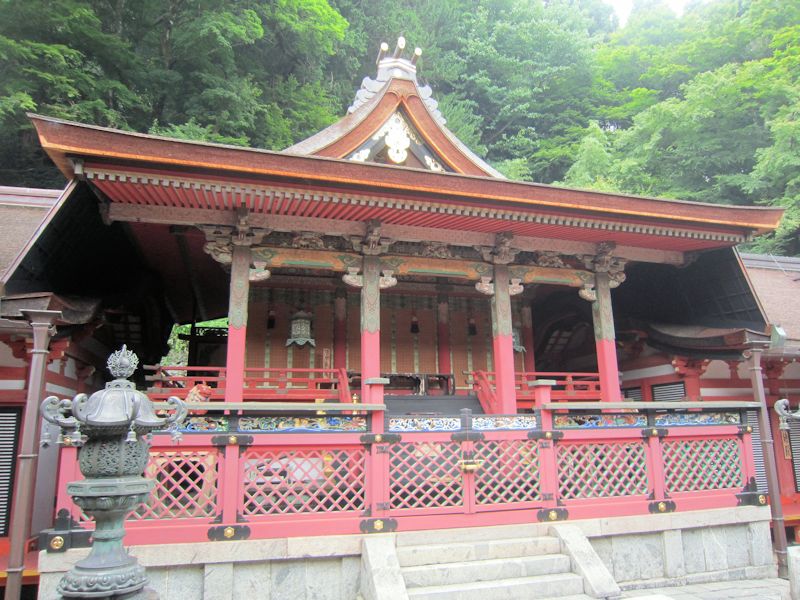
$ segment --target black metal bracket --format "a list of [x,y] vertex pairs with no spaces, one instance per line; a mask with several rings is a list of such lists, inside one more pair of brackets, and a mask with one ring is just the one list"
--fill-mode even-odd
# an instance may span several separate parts
[[485,439],[485,435],[482,432],[469,430],[470,431],[462,431],[454,432],[451,436],[451,440],[455,442],[474,441],[482,441]]
[[223,525],[209,528],[207,533],[209,541],[226,541],[245,540],[249,538],[251,533],[249,526],[243,525]]
[[38,547],[45,550],[49,553],[58,553],[65,552],[72,548],[82,548],[91,546],[91,541],[92,531],[82,528],[79,523],[72,518],[68,510],[63,508],[58,512],[53,528],[44,530],[40,532],[38,540]]
[[754,477],[751,477],[743,488],[741,492],[736,495],[737,499],[738,505],[764,506],[768,504],[769,499],[769,495],[758,490],[757,482]]
[[753,430],[752,426],[748,425],[739,425],[738,428],[737,434],[740,438],[744,436],[744,434],[752,434]]
[[392,532],[397,529],[397,520],[390,518],[380,519],[382,518],[372,518],[363,520],[359,523],[359,528],[362,533],[381,533]]
[[401,435],[398,433],[386,433],[378,434],[368,433],[366,434],[362,434],[359,439],[361,443],[367,445],[371,444],[390,443],[396,443],[401,441]]
[[568,511],[564,508],[544,508],[537,511],[537,519],[541,522],[548,522],[563,521],[568,519]]
[[662,500],[655,502],[650,502],[648,505],[648,509],[650,513],[655,514],[667,513],[671,513],[676,511],[676,503],[671,500]]
[[744,492],[736,495],[738,506],[743,506],[747,505],[754,506],[766,506],[768,503],[769,497],[767,493],[749,492]]
[[558,440],[564,438],[564,431],[552,431],[532,430],[527,433],[527,438],[533,440]]
[[660,438],[667,437],[669,432],[667,428],[648,427],[641,430],[641,434],[643,438],[647,438],[656,437]]

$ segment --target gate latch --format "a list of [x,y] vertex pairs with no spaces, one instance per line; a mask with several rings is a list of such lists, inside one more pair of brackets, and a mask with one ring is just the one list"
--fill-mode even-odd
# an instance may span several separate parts
[[478,471],[482,466],[484,461],[471,458],[466,458],[458,461],[458,465],[462,471],[468,473],[472,473]]

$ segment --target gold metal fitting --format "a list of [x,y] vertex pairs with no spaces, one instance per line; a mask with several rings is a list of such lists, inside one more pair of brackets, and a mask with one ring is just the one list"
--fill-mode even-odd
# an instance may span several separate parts
[[328,463],[329,463],[333,462],[334,458],[332,454],[327,453],[323,455],[323,462]]
[[662,501],[657,504],[657,508],[659,512],[665,512],[667,508],[667,506],[665,502]]
[[753,430],[751,425],[750,427],[749,424],[746,428],[746,432],[748,433],[752,433]]
[[375,434],[374,441],[377,443],[381,443],[383,438],[381,434],[377,434],[376,436]]
[[380,519],[377,520],[373,522],[373,528],[377,531],[382,531],[384,527],[384,522]]
[[65,539],[61,536],[54,536],[49,543],[49,547],[53,550],[59,550],[65,546]]
[[765,495],[764,494],[760,494],[758,497],[758,502],[760,505],[764,505],[767,503],[767,499]]
[[652,428],[654,429],[651,429],[651,435],[656,436],[658,435],[658,430],[656,428]]
[[545,438],[549,440],[552,439],[553,435],[554,434],[550,431],[547,431],[545,434]]
[[234,435],[232,435],[228,437],[228,443],[232,445],[234,445],[238,443],[238,437]]
[[552,521],[554,521],[558,519],[558,515],[557,511],[551,509],[548,513],[548,519]]
[[235,533],[235,528],[231,526],[227,526],[223,531],[223,535],[226,539],[230,539],[234,537]]

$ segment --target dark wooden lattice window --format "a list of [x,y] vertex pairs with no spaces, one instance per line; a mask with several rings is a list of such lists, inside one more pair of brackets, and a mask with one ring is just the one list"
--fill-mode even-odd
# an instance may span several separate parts
[[10,510],[14,480],[16,461],[16,454],[19,428],[21,417],[21,408],[0,408],[0,536],[8,536]]
[[641,387],[632,387],[630,388],[623,388],[622,391],[623,398],[630,400],[637,401],[643,401],[643,393]]
[[673,383],[657,384],[652,386],[652,393],[653,401],[681,401],[685,396],[685,387],[683,382],[675,382]]

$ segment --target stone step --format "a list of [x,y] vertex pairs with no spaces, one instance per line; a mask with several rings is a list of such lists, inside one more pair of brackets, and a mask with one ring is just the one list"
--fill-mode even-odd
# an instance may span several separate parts
[[553,537],[545,536],[541,537],[496,539],[492,540],[443,544],[438,543],[415,546],[404,546],[396,548],[401,567],[438,564],[467,561],[542,555],[547,554],[558,554],[561,550],[559,540]]
[[580,576],[573,574],[559,574],[498,580],[425,587],[412,588],[408,590],[409,599],[422,600],[512,600],[550,599],[579,594],[583,592],[583,581]]
[[527,577],[553,574],[566,573],[570,570],[570,559],[564,554],[551,554],[549,555],[481,560],[425,565],[401,568],[407,589],[420,587],[443,586],[447,585]]
[[549,524],[533,524],[529,524],[494,526],[470,528],[460,528],[404,532],[397,535],[396,541],[397,547],[410,546],[416,546],[430,544],[433,540],[437,544],[445,544],[484,541],[514,538],[539,537],[547,535]]

